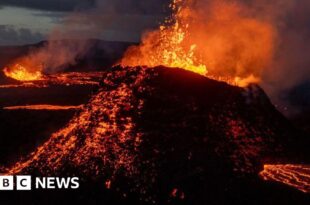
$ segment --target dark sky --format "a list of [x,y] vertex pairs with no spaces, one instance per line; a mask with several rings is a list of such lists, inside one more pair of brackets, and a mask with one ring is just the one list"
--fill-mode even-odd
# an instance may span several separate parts
[[1,0],[0,5],[3,6],[13,6],[26,8],[43,10],[50,11],[71,11],[77,7],[78,6],[84,7],[88,6],[92,6],[95,4],[95,0]]
[[[118,20],[113,25],[108,23],[102,24],[102,33],[99,37],[108,40],[133,41],[138,41],[140,37],[142,30],[155,27],[163,17],[165,8],[169,0],[0,0],[0,45],[11,45],[31,43],[46,39],[52,29],[62,24],[63,17],[70,15],[73,12],[95,12],[100,13],[100,18],[107,19],[118,14]],[[129,27],[130,29],[127,35],[124,34]]]

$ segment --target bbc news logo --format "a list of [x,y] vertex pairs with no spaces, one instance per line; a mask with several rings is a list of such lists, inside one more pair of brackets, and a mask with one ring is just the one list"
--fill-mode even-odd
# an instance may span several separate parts
[[[18,175],[16,176],[0,176],[0,191],[5,190],[32,190],[32,188],[37,189],[78,189],[80,185],[79,182],[79,178],[77,177],[65,177],[67,178],[59,177],[35,177],[33,181],[31,176],[26,176]],[[13,180],[16,179],[15,181]]]

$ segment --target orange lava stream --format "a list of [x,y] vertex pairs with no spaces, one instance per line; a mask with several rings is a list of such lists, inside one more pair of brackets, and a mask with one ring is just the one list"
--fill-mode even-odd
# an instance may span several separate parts
[[264,170],[259,174],[264,180],[280,182],[298,189],[299,190],[306,193],[310,193],[310,165],[283,164],[273,165],[266,164],[268,165],[264,165]]
[[43,104],[41,105],[31,105],[15,106],[11,106],[5,107],[2,109],[7,110],[65,110],[80,109],[84,106],[80,105],[76,106],[69,106],[55,105],[51,105]]
[[[27,161],[21,161],[17,163],[4,174],[8,175],[26,172],[27,168],[34,167],[38,168],[41,173],[55,173],[63,164],[64,160],[70,161],[70,164],[82,170],[84,174],[88,174],[92,176],[105,172],[102,167],[98,167],[97,160],[100,160],[105,167],[113,167],[116,173],[119,170],[125,170],[127,176],[137,174],[134,164],[135,158],[135,152],[126,148],[126,144],[130,143],[134,143],[135,147],[140,145],[140,134],[136,134],[136,136],[132,136],[135,125],[128,113],[135,112],[141,107],[140,102],[135,107],[131,103],[134,101],[132,91],[128,86],[124,85],[110,92],[102,92],[92,98],[89,105],[83,107],[80,113],[71,120],[66,127],[53,134],[48,141],[38,148],[35,152],[31,153]],[[100,120],[95,120],[91,113],[99,113]],[[84,137],[79,137],[81,128]],[[125,112],[125,116],[120,117],[122,112]],[[135,81],[139,81],[138,77]],[[109,181],[109,186],[112,184]]]

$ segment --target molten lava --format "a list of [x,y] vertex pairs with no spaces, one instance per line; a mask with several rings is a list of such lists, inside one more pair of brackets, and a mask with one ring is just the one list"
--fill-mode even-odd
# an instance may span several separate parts
[[9,68],[4,68],[3,71],[6,76],[14,79],[20,81],[30,81],[41,80],[43,76],[41,72],[39,71],[31,71],[21,64],[18,64],[18,63],[13,66]]
[[126,52],[119,64],[125,66],[135,66],[144,65],[150,67],[161,65],[169,67],[177,67],[192,71],[218,80],[225,81],[230,84],[242,86],[246,86],[250,83],[258,83],[263,69],[269,64],[273,55],[275,31],[270,23],[248,14],[249,10],[246,6],[235,3],[212,1],[207,7],[191,0],[173,0],[170,7],[174,14],[169,18],[160,26],[158,30],[147,32],[144,36],[140,45],[130,47]]
[[96,86],[98,85],[102,75],[103,75],[103,72],[68,72],[66,73],[62,73],[46,75],[41,75],[41,78],[39,79],[34,80],[30,81],[22,81],[18,83],[14,84],[8,84],[0,85],[0,89],[3,88],[8,88],[29,87],[33,87],[37,88],[48,87],[55,85],[69,86],[74,85],[91,85]]
[[82,109],[83,106],[81,105],[77,106],[71,105],[54,105],[41,104],[37,105],[29,105],[15,106],[11,106],[3,107],[3,110],[69,110],[78,109]]
[[261,177],[265,180],[269,180],[279,182],[298,189],[301,191],[306,193],[310,193],[310,166],[308,165],[280,164],[278,165],[264,165],[264,169],[260,174]]

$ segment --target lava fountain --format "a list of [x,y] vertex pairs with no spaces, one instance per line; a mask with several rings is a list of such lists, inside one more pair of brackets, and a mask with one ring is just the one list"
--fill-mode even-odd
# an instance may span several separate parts
[[141,45],[133,46],[128,49],[119,64],[125,66],[135,66],[144,65],[150,67],[161,65],[181,68],[201,74],[217,80],[224,81],[234,85],[246,86],[250,83],[258,83],[263,70],[270,62],[272,58],[274,49],[275,31],[271,23],[253,16],[247,6],[230,2],[222,2],[212,1],[206,6],[205,4],[191,0],[174,0],[170,6],[173,14],[165,20],[158,29],[144,34]]

